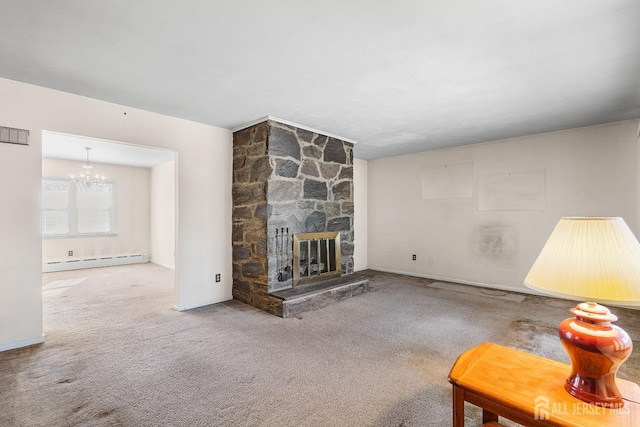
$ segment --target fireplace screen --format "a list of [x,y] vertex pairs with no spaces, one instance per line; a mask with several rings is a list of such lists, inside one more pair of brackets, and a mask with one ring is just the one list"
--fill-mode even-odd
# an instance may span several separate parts
[[321,232],[319,233],[308,233],[294,234],[293,239],[293,250],[294,254],[293,265],[293,277],[297,284],[333,277],[341,276],[340,236],[339,232]]

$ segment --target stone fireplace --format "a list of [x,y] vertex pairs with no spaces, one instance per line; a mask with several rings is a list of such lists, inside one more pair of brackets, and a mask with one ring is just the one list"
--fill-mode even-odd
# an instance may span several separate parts
[[349,142],[270,119],[261,122],[233,133],[233,294],[234,298],[274,314],[282,316],[282,300],[273,293],[329,277],[341,276],[352,272],[354,243],[353,222],[354,217],[353,190],[353,145]]

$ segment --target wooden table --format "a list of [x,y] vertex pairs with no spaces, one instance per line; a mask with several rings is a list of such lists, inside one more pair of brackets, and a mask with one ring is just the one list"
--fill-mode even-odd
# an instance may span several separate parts
[[632,382],[618,379],[617,384],[625,400],[624,407],[609,409],[585,403],[565,392],[564,383],[570,372],[570,365],[490,343],[484,343],[465,352],[458,358],[449,375],[449,381],[453,386],[453,427],[464,427],[464,401],[469,402],[483,409],[483,423],[498,422],[498,416],[507,418],[526,426],[564,426],[587,427],[621,426],[636,427],[640,426],[640,387]]

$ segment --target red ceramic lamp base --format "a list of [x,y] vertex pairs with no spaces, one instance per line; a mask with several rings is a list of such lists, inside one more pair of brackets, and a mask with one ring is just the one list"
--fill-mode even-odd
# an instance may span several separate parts
[[606,307],[591,302],[580,304],[570,311],[577,317],[567,319],[559,325],[559,336],[572,362],[572,372],[565,384],[565,388],[570,394],[583,401],[603,407],[614,408],[623,407],[623,400],[616,384],[616,373],[619,367],[629,356],[632,350],[632,340],[624,330],[610,323],[618,319]]

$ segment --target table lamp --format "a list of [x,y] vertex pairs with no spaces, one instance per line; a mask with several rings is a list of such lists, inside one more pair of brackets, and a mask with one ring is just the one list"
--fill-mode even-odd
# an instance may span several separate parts
[[622,218],[616,217],[565,217],[559,221],[524,281],[528,288],[562,298],[589,300],[570,310],[576,317],[563,320],[558,329],[560,338],[572,362],[571,373],[565,383],[565,388],[570,394],[583,401],[605,407],[614,408],[623,406],[623,400],[616,384],[616,373],[619,367],[631,354],[633,344],[628,334],[623,329],[611,324],[618,318],[605,307],[595,302],[625,305],[640,305],[640,244]]

